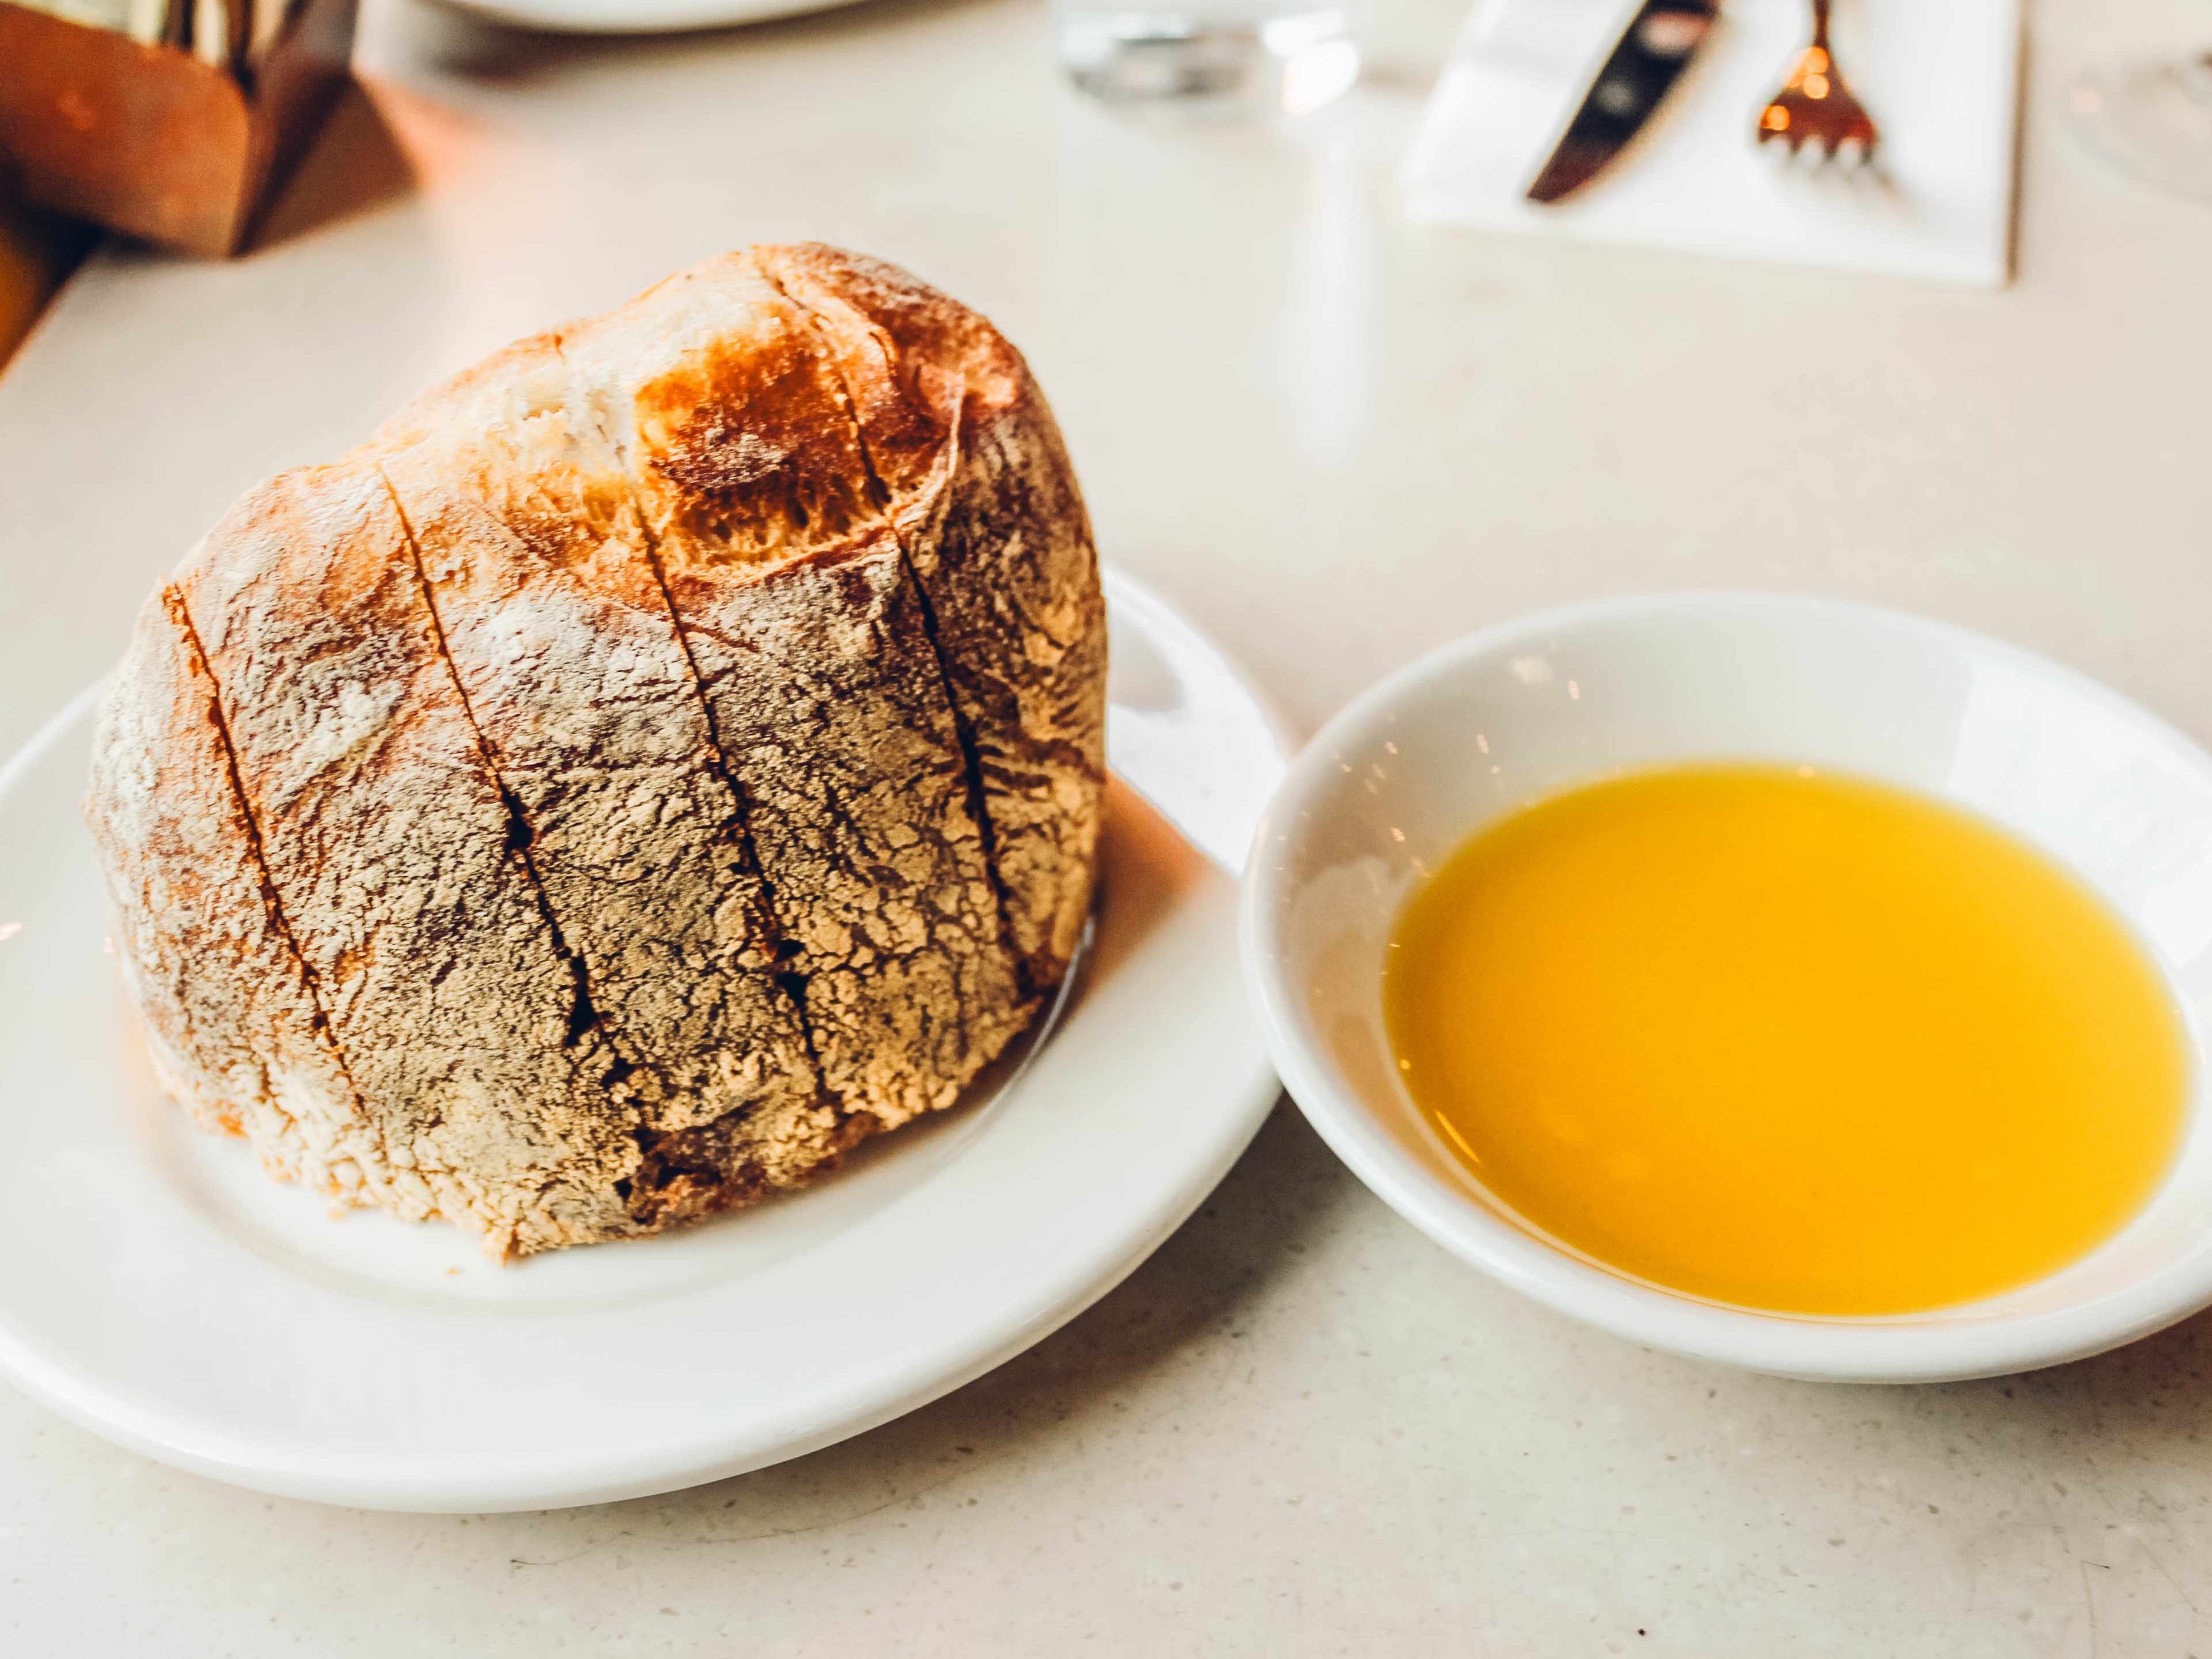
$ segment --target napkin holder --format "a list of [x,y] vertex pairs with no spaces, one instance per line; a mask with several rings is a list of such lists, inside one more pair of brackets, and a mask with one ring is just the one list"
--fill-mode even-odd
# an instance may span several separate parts
[[234,72],[172,46],[153,45],[0,0],[0,183],[23,198],[162,246],[211,257],[238,252],[277,185],[343,82],[351,52],[357,0],[299,0],[252,71]]

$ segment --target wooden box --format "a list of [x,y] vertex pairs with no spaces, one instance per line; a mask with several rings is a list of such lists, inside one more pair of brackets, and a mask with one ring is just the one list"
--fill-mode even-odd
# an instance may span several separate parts
[[152,45],[0,0],[0,169],[20,197],[153,242],[205,255],[235,253],[341,84],[350,57],[357,0],[300,0],[251,73],[234,73],[174,47]]

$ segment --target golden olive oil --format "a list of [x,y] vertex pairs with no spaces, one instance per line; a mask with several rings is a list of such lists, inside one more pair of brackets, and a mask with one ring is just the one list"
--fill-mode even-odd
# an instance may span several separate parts
[[2076,1260],[2124,1225],[2160,1182],[2181,1141],[2191,1077],[2184,1024],[2160,973],[2123,923],[2075,878],[2000,829],[1921,795],[1798,767],[1696,766],[1620,776],[1545,799],[1479,832],[1408,902],[1394,938],[1384,983],[1388,1023],[1411,1094],[1486,1186],[1536,1228],[1617,1269],[1679,1291],[1759,1309],[1828,1316],[1919,1311],[2004,1291]]

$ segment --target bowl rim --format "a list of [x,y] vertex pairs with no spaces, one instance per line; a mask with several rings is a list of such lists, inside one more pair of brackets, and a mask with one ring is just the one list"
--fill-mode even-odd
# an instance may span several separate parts
[[[1292,760],[1260,822],[1247,863],[1240,905],[1240,951],[1248,988],[1284,1085],[1315,1130],[1367,1187],[1435,1243],[1541,1304],[1643,1345],[1763,1372],[1818,1380],[1883,1382],[1941,1381],[2008,1374],[2093,1355],[2126,1344],[2212,1305],[2212,1249],[2202,1249],[2079,1307],[1936,1320],[1933,1316],[1840,1318],[1764,1312],[1710,1302],[1638,1281],[1578,1257],[1486,1210],[1419,1164],[1334,1073],[1284,971],[1289,960],[1278,929],[1290,861],[1275,854],[1296,837],[1310,809],[1338,788],[1337,752],[1361,742],[1419,690],[1542,635],[1623,621],[1778,617],[1846,622],[1912,636],[1956,653],[2012,667],[2135,728],[2212,783],[2212,753],[2142,704],[2054,659],[1959,625],[1851,600],[1733,590],[1670,592],[1607,598],[1513,617],[1455,638],[1385,677],[1329,719]],[[2212,1072],[2206,1041],[2192,1019],[2188,1024],[2199,1070]]]

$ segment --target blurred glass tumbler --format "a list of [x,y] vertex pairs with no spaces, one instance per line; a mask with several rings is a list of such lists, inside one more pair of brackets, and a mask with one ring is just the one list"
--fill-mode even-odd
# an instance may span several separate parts
[[1334,100],[1354,83],[1359,66],[1349,3],[1316,4],[1310,0],[1054,0],[1054,17],[1060,59],[1077,84],[1097,97],[1116,102],[1180,101],[1273,107],[1291,114],[1303,114]]

